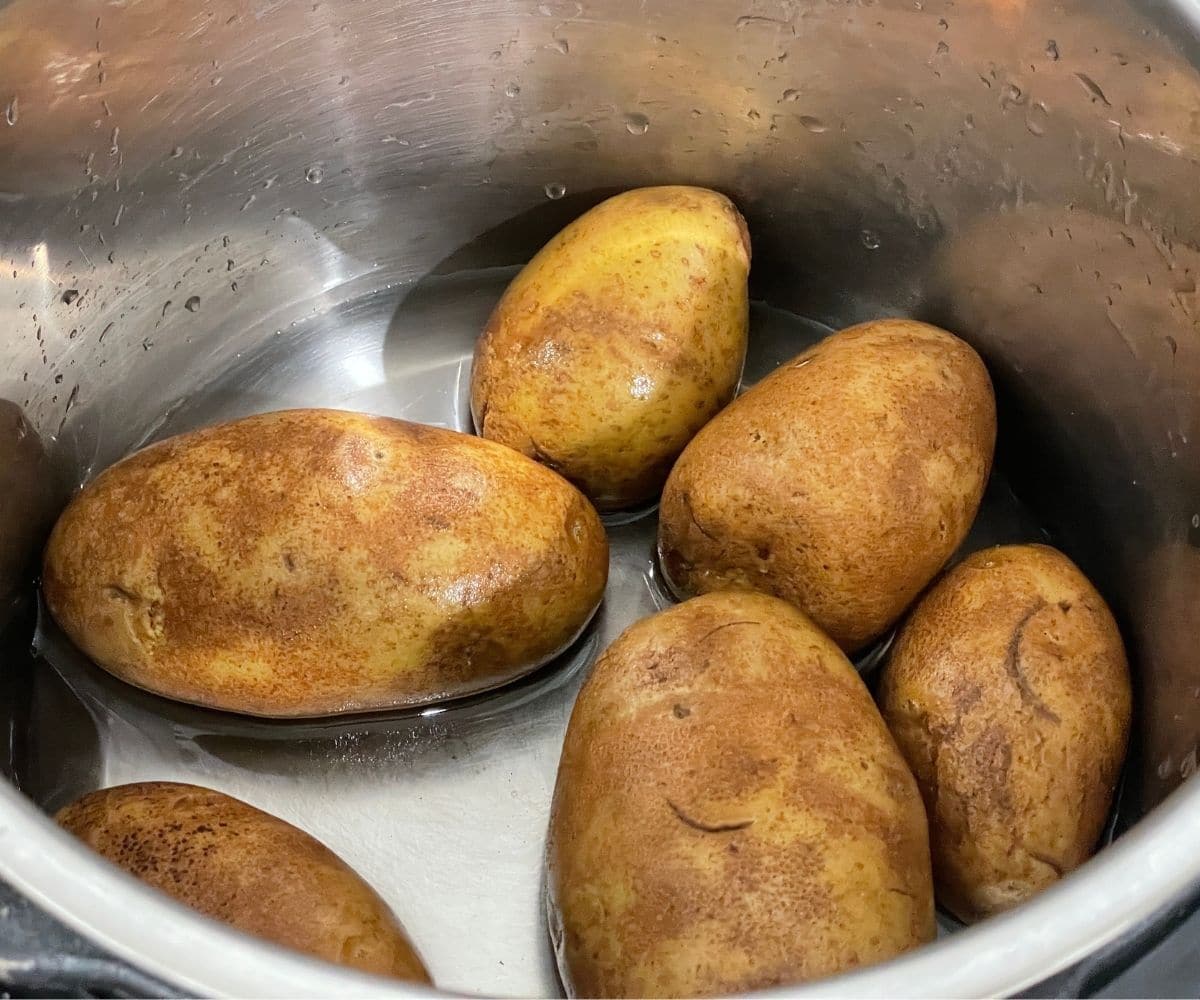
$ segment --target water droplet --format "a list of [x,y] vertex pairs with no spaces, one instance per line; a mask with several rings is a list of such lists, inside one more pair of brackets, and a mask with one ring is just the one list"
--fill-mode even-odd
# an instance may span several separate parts
[[1058,61],[1061,58],[1059,49],[1055,40],[1051,39],[1047,41],[1045,48],[1045,53],[1047,57],[1054,61]]
[[861,232],[861,240],[864,247],[871,251],[878,250],[881,244],[878,235],[871,230],[865,229]]
[[1105,107],[1111,107],[1110,103],[1100,86],[1090,77],[1083,73],[1075,72],[1075,76],[1093,101],[1099,100]]
[[552,200],[558,200],[564,197],[566,193],[566,187],[562,183],[556,182],[550,182],[545,185],[544,190],[546,197]]
[[800,124],[808,131],[815,134],[820,134],[827,131],[827,126],[818,118],[808,115],[800,115],[799,120]]
[[1026,129],[1035,136],[1041,137],[1045,134],[1048,121],[1048,111],[1043,102],[1036,102],[1031,106],[1026,119]]
[[5,111],[5,120],[9,126],[15,126],[19,119],[19,101],[18,97],[14,95],[7,104]]
[[67,289],[62,295],[61,299],[64,304],[69,305],[73,304],[80,296],[78,289]]
[[324,169],[319,165],[315,165],[308,168],[305,173],[305,178],[308,183],[315,184],[320,184],[324,179]]
[[737,18],[735,22],[735,29],[740,30],[750,27],[781,28],[791,28],[792,24],[788,19],[757,15],[744,15]]
[[434,101],[434,94],[430,92],[424,92],[389,103],[386,107],[388,109],[404,109],[419,103],[428,103]]
[[185,307],[189,312],[196,312],[199,308],[201,300],[199,296],[193,295],[186,300]]
[[504,91],[505,95],[509,98],[515,98],[520,94],[521,90],[520,86],[514,82],[510,82],[505,86]]
[[789,88],[784,91],[782,95],[782,100],[789,102],[795,102],[799,100],[801,96],[801,92],[797,89]]
[[650,126],[650,121],[648,117],[640,113],[630,113],[625,116],[625,127],[627,132],[632,135],[644,135],[648,130]]
[[1000,90],[999,102],[1001,109],[1007,111],[1010,107],[1024,103],[1024,97],[1019,86],[1012,83],[1007,83]]
[[649,399],[654,389],[654,381],[643,373],[635,376],[630,385],[629,392],[634,399],[643,400]]

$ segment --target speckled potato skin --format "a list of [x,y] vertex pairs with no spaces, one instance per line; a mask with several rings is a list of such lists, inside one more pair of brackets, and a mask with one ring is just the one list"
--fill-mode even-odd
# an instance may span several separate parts
[[428,983],[430,977],[386,903],[342,860],[307,833],[238,799],[195,785],[166,782],[145,782],[98,790],[59,811],[56,822],[117,866],[196,910],[247,933],[323,959],[373,973]]
[[882,634],[929,583],[965,537],[976,514],[989,475],[995,440],[995,404],[989,376],[980,358],[967,344],[945,331],[914,321],[890,319],[861,324],[831,336],[781,367],[726,408],[697,435],[674,466],[661,498],[658,551],[666,578],[681,596],[732,588],[760,590],[793,602],[847,652],[858,651]]
[[956,917],[969,922],[1015,905],[1055,882],[1090,857],[1104,826],[1126,750],[1131,714],[1130,680],[1125,653],[1115,621],[1101,596],[1067,557],[1046,545],[1001,546],[975,553],[949,573],[922,600],[898,635],[882,684],[881,703],[885,717],[920,784],[928,810],[938,898]]
[[423,703],[494,687],[524,674],[560,651],[578,634],[601,599],[607,578],[607,543],[599,517],[581,493],[550,471],[504,447],[454,432],[396,420],[330,410],[294,410],[262,414],[178,436],[144,449],[105,471],[74,500],[54,527],[44,561],[44,593],[53,616],[81,649],[119,678],[169,698],[257,716],[302,717]]
[[840,650],[794,607],[767,595],[729,592],[701,596],[634,624],[599,658],[575,705],[564,744],[553,805],[548,853],[549,913],[560,969],[571,996],[611,997],[720,995],[808,980],[888,958],[933,938],[935,927],[926,819],[917,787],[860,678]]
[[476,348],[472,378],[472,410],[479,433],[547,464],[581,488],[602,511],[634,507],[655,500],[674,460],[698,429],[733,397],[744,363],[747,341],[750,241],[743,219],[727,197],[699,187],[672,186],[637,189],[611,198],[580,217],[551,240],[515,278],[496,307]]

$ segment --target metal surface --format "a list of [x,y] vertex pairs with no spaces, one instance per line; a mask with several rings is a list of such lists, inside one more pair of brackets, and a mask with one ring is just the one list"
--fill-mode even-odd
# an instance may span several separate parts
[[7,996],[33,997],[172,997],[177,995],[168,984],[152,979],[129,965],[115,959],[50,917],[6,884],[0,881],[0,990]]
[[[755,243],[752,377],[800,349],[821,329],[888,312],[937,320],[971,339],[987,358],[1001,396],[1000,474],[975,540],[1023,538],[1044,528],[1090,572],[1118,612],[1138,674],[1138,736],[1114,846],[1033,903],[884,966],[822,984],[821,993],[995,994],[1028,986],[1145,924],[1200,883],[1200,785],[1176,786],[1195,770],[1200,711],[1193,596],[1200,594],[1200,491],[1198,487],[1200,88],[1190,6],[1135,8],[1048,0],[789,2],[333,0],[220,0],[200,7],[163,0],[0,0],[0,400],[0,455],[18,486],[0,498],[0,590],[26,596],[5,637],[2,702],[12,779],[41,807],[52,808],[89,787],[142,777],[187,778],[228,790],[302,825],[342,854],[387,896],[446,989],[533,994],[557,990],[540,912],[541,845],[563,723],[591,652],[661,600],[650,557],[653,516],[612,526],[613,576],[602,616],[571,657],[515,689],[430,716],[365,718],[316,726],[260,725],[172,705],[118,685],[42,629],[39,660],[26,662],[31,575],[22,568],[61,502],[59,483],[79,484],[142,441],[214,419],[286,405],[337,405],[467,428],[464,365],[482,320],[511,271],[567,220],[617,188],[672,180],[721,187],[745,210]],[[109,869],[51,826],[23,794],[0,782],[0,875],[115,954],[190,991],[243,994],[397,993],[397,988],[290,955],[209,924]]]
[[[605,602],[596,621],[566,657],[523,682],[437,709],[347,717],[319,722],[263,722],[173,703],[122,684],[80,655],[43,612],[34,646],[44,662],[35,686],[30,731],[36,747],[22,775],[24,791],[53,811],[96,785],[155,779],[188,780],[228,792],[296,823],[334,849],[385,895],[418,944],[436,982],[448,990],[522,996],[551,994],[559,990],[542,902],[542,865],[550,802],[565,725],[588,663],[628,625],[670,603],[654,566],[655,518],[653,513],[607,518],[612,568]],[[294,332],[286,349],[247,361],[180,409],[157,431],[162,435],[242,414],[247,406],[275,408],[303,400],[382,412],[460,429],[470,427],[464,379],[475,337],[513,272],[503,269],[457,276],[421,296],[435,319],[404,330],[404,359],[386,373],[378,363],[388,333],[409,322],[392,294],[355,301]],[[746,369],[752,379],[829,331],[759,304],[752,309],[753,347]],[[1035,523],[997,478],[968,545],[1041,538]],[[63,741],[53,721],[73,714],[72,741]],[[342,377],[348,362],[362,369],[353,388]],[[473,945],[464,949],[462,928],[471,928]]]

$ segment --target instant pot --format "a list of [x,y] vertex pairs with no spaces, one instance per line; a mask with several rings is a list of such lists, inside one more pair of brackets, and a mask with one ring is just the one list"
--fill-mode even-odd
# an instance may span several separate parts
[[600,619],[567,659],[498,694],[420,712],[291,723],[252,722],[167,702],[124,686],[82,659],[38,608],[36,563],[49,526],[73,491],[139,444],[214,420],[289,406],[341,406],[470,430],[467,388],[472,344],[507,279],[562,225],[613,192],[645,184],[698,183],[731,195],[753,233],[751,354],[765,370],[826,331],[886,314],[919,317],[963,335],[986,359],[998,393],[1001,429],[987,540],[1050,538],[1074,558],[1113,605],[1129,650],[1136,687],[1135,736],[1108,841],[1094,859],[1028,904],[965,930],[944,919],[940,941],[896,960],[787,993],[921,995],[1196,993],[1200,988],[1200,786],[1193,782],[1200,729],[1200,13],[1196,0],[764,0],[688,3],[660,0],[0,0],[0,701],[6,781],[0,783],[0,981],[13,991],[388,996],[420,991],[294,955],[209,922],[115,870],[55,826],[46,814],[93,787],[146,778],[196,781],[232,793],[304,827],[344,857],[387,897],[445,990],[512,995],[557,992],[539,881],[549,799],[566,716],[590,659],[630,621],[667,601],[652,568],[653,515],[611,527],[613,580]]

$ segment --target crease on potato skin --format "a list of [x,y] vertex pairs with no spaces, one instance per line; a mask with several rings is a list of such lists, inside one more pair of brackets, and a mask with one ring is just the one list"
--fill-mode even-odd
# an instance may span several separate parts
[[1039,598],[1033,602],[1014,628],[1006,653],[1005,664],[1024,701],[1036,712],[1044,718],[1057,725],[1062,721],[1057,714],[1047,706],[1037,694],[1021,666],[1021,643],[1026,629],[1033,618],[1047,606],[1046,602]]
[[859,651],[887,630],[943,566],[969,531],[990,471],[995,438],[995,405],[988,373],[973,349],[946,331],[909,320],[890,319],[861,324],[828,337],[748,390],[698,432],[675,464],[662,493],[658,547],[664,573],[681,597],[733,588],[767,592],[799,606],[848,653]]
[[[938,899],[957,916],[968,922],[1014,906],[1061,878],[1090,856],[1106,822],[1127,746],[1131,711],[1130,680],[1124,650],[1113,617],[1095,589],[1065,556],[1044,545],[989,548],[966,559],[928,592],[899,633],[880,688],[883,712],[919,783],[928,808]],[[1013,651],[1019,654],[1020,679],[1013,676]]]
[[178,700],[260,716],[298,717],[423,703],[504,684],[548,661],[577,637],[601,599],[607,575],[607,544],[598,515],[583,496],[551,471],[500,446],[452,431],[340,411],[300,410],[263,414],[185,434],[141,450],[104,472],[70,504],[55,526],[45,555],[43,589],[49,608],[68,636],[100,665],[132,684]]
[[888,957],[933,937],[932,887],[924,813],[915,784],[864,685],[842,654],[797,609],[774,598],[749,592],[727,592],[694,599],[632,626],[599,658],[576,704],[564,745],[553,807],[547,860],[550,921],[565,982],[574,996],[715,995],[806,980]]
[[744,221],[729,200],[716,192],[684,186],[635,189],[601,203],[557,234],[515,278],[495,308],[476,347],[471,384],[471,406],[478,433],[551,465],[605,511],[635,507],[655,499],[677,455],[695,432],[734,395],[743,365],[747,341],[749,240]]
[[318,841],[292,825],[232,797],[197,786],[167,782],[144,782],[105,789],[88,795],[58,811],[57,822],[111,862],[190,907],[245,932],[314,956],[378,974],[428,983],[429,975],[388,906],[350,867]]
[[666,803],[684,825],[701,832],[716,834],[739,831],[753,825],[754,818],[721,822],[706,822],[690,815],[668,797]]

